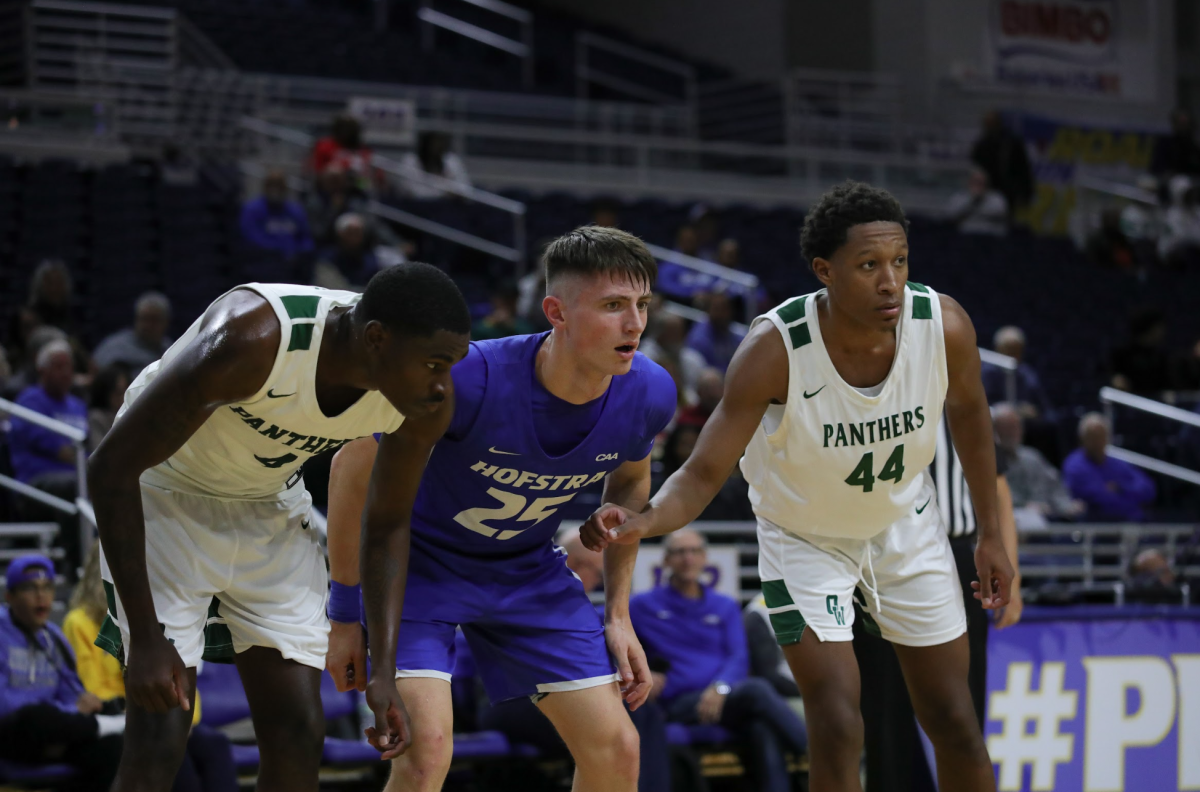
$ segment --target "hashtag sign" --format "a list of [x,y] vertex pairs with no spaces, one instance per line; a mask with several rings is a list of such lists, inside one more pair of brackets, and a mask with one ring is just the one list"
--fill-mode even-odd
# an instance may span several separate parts
[[[1032,686],[1032,663],[1015,662],[1009,664],[1006,690],[992,693],[988,718],[1002,721],[1002,732],[988,737],[988,749],[993,762],[1000,765],[1000,789],[1004,792],[1020,792],[1023,765],[1032,765],[1032,791],[1037,792],[1051,792],[1054,788],[1056,764],[1072,761],[1074,735],[1060,733],[1060,721],[1074,718],[1077,710],[1078,692],[1063,690],[1065,666],[1062,662],[1042,663],[1040,684],[1036,692]],[[1035,724],[1032,733],[1027,733],[1026,724],[1031,721]]]

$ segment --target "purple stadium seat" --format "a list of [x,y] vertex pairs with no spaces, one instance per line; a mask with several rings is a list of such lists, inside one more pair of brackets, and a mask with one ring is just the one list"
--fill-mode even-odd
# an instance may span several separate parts
[[74,777],[76,771],[71,766],[59,764],[35,766],[24,765],[0,760],[0,782],[13,782],[23,784],[55,784],[66,781]]
[[236,667],[231,664],[205,663],[202,673],[197,676],[197,688],[201,698],[201,719],[206,725],[218,727],[249,717],[250,709]]
[[257,745],[251,744],[247,745],[239,744],[235,744],[231,746],[235,766],[239,771],[256,767],[260,764],[259,750]]
[[512,752],[508,739],[504,734],[498,731],[483,731],[470,733],[454,734],[454,741],[453,754],[455,760],[462,760],[496,758],[509,756]]
[[326,737],[322,754],[323,763],[332,765],[365,764],[380,761],[380,753],[373,747],[364,741],[330,737]]
[[705,724],[687,725],[670,722],[667,726],[667,742],[672,745],[686,745],[712,743],[723,743],[732,740],[732,735],[722,726]]

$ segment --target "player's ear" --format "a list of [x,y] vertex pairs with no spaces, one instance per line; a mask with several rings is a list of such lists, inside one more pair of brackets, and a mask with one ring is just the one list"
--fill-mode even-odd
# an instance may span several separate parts
[[548,320],[554,328],[560,328],[566,325],[565,312],[565,302],[561,297],[549,294],[544,297],[542,305],[544,313]]
[[378,320],[371,320],[365,325],[363,333],[364,341],[368,349],[375,354],[381,353],[387,343],[390,333]]
[[812,271],[821,282],[826,286],[830,285],[831,277],[832,263],[826,259],[821,257],[817,257],[812,260],[811,265]]

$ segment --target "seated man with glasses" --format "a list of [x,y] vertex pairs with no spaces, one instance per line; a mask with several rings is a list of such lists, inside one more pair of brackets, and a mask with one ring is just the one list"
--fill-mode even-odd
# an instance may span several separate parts
[[666,584],[630,599],[630,618],[653,668],[666,666],[666,673],[654,672],[650,699],[661,703],[669,720],[687,724],[719,724],[733,733],[736,740],[746,745],[759,789],[769,792],[786,792],[791,789],[784,753],[802,754],[808,744],[805,726],[781,695],[764,679],[748,676],[748,651],[740,607],[734,599],[699,583],[707,564],[707,541],[692,529],[682,529],[664,537],[664,565],[669,575]]
[[60,628],[49,622],[55,591],[55,572],[52,560],[38,554],[19,557],[8,567],[6,579],[6,607],[0,609],[0,759],[26,765],[71,764],[80,770],[75,790],[108,790],[114,780],[121,753],[124,716],[100,714],[103,705],[99,698],[85,691],[76,671],[75,658]]

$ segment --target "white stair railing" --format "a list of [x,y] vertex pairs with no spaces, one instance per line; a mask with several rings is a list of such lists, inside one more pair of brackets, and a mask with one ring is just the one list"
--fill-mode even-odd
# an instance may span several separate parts
[[522,80],[526,89],[534,87],[533,15],[528,11],[500,0],[457,0],[495,14],[517,23],[519,27],[519,37],[515,38],[469,22],[444,11],[433,8],[433,0],[423,0],[416,16],[422,23],[422,46],[427,51],[434,49],[434,28],[440,29],[455,33],[485,45],[512,54],[522,60]]

